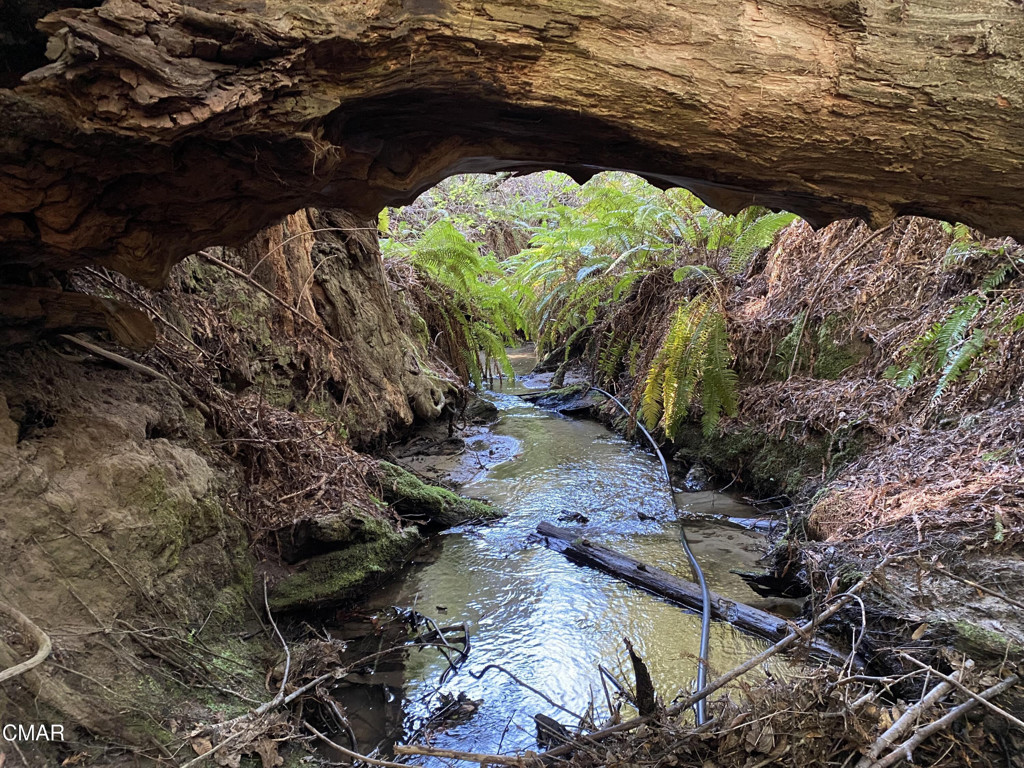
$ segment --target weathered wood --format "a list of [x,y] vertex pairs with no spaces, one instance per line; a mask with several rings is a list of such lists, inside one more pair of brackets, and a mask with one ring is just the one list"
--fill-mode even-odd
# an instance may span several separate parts
[[[56,10],[38,24],[50,40],[37,42],[15,34],[16,57],[3,50],[0,99],[0,263],[59,266],[102,262],[151,285],[160,284],[173,262],[206,246],[240,244],[264,226],[305,205],[346,208],[364,215],[409,199],[454,172],[557,168],[583,179],[600,169],[631,169],[660,185],[684,185],[723,211],[757,203],[794,210],[816,224],[858,215],[879,226],[897,215],[914,213],[961,220],[994,234],[1024,235],[1024,17],[1018,0],[895,2],[891,0],[725,0],[721,2],[641,0],[442,0],[201,3],[166,0],[108,0],[99,7]],[[66,6],[65,0],[42,0],[31,8]]]
[[139,310],[112,299],[44,287],[14,286],[0,286],[0,346],[26,343],[47,336],[84,330],[107,330],[118,344],[136,351],[146,351],[155,344],[156,332],[152,322],[147,315]]
[[[542,521],[536,531],[545,538],[547,545],[575,562],[599,569],[613,576],[694,611],[700,611],[702,604],[701,590],[696,584],[581,537],[579,532],[565,529]],[[742,603],[736,602],[712,592],[712,618],[726,621],[742,631],[777,642],[791,632],[791,627],[785,620]],[[840,652],[818,636],[810,642],[810,650],[818,656],[845,661],[847,655]]]

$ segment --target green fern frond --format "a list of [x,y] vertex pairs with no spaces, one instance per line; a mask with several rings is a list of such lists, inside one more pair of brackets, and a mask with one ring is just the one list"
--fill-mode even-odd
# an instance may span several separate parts
[[794,222],[798,218],[796,214],[785,212],[763,214],[741,230],[731,246],[729,262],[726,271],[730,275],[737,275],[745,270],[751,258],[759,251],[771,245],[777,235],[780,231]]
[[[950,355],[931,399],[933,405],[940,399],[947,388],[960,379],[971,367],[985,347],[987,340],[987,334],[981,329],[975,329],[970,338],[965,341],[961,346]],[[981,374],[976,372],[976,376]]]

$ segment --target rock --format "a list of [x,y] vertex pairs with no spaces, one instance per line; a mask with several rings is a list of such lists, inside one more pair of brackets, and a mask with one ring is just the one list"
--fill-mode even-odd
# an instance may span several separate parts
[[463,419],[467,422],[477,424],[486,424],[495,421],[498,417],[499,412],[497,407],[489,401],[479,396],[471,395],[463,413]]
[[335,520],[317,521],[319,540],[345,546],[335,550],[314,556],[304,561],[298,569],[276,584],[271,593],[269,603],[274,610],[290,610],[341,601],[352,598],[356,591],[374,579],[379,579],[397,570],[404,564],[406,555],[422,540],[415,526],[400,532],[395,530],[388,521],[362,517],[360,525],[354,526],[351,521]]
[[443,527],[450,527],[471,521],[494,519],[500,516],[500,512],[494,507],[486,503],[465,498],[441,487],[427,484],[403,468],[385,461],[379,461],[378,468],[384,499],[404,518]]
[[709,490],[710,477],[705,467],[700,464],[694,464],[688,472],[684,481],[684,485],[687,490],[693,492]]
[[579,512],[570,512],[566,511],[557,518],[559,521],[566,522],[571,522],[581,524],[586,524],[590,522],[590,518]]

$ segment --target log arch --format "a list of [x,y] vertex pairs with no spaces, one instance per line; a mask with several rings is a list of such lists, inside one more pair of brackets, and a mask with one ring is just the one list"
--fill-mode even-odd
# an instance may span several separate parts
[[268,223],[306,205],[346,208],[364,214],[406,201],[452,172],[557,168],[582,179],[601,169],[632,170],[660,185],[685,185],[714,206],[731,212],[752,203],[793,210],[816,224],[856,215],[877,226],[908,213],[965,221],[993,234],[1024,234],[1024,10],[1016,0],[728,0],[717,3],[653,0],[232,0],[108,0],[99,7],[55,10],[39,22],[50,63],[24,74],[16,87],[0,88],[0,266],[7,269],[104,263],[150,285],[159,285],[173,262],[206,245],[239,243]]

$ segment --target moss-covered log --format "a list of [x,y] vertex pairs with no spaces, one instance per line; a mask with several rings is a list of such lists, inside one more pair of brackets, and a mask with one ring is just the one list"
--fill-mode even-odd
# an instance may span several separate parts
[[[39,23],[48,42],[19,33],[7,39],[0,93],[0,239],[3,265],[106,263],[148,284],[160,284],[173,262],[208,244],[238,244],[269,222],[308,204],[371,213],[388,203],[401,203],[452,172],[556,167],[580,177],[604,168],[632,169],[659,184],[687,186],[714,206],[731,211],[753,203],[785,207],[819,223],[854,214],[881,225],[897,214],[916,213],[962,220],[994,233],[1024,234],[1024,189],[1019,182],[1024,136],[1024,16],[1015,0],[892,2],[888,0],[729,0],[720,3],[590,0],[586,2],[429,0],[229,3],[109,0],[97,8],[56,10]],[[30,5],[43,10],[66,4],[53,0]]]

